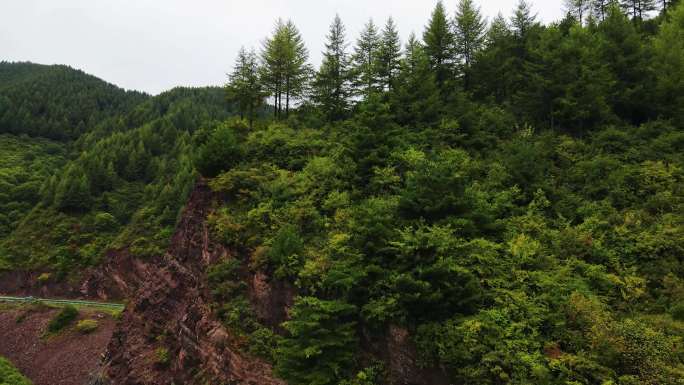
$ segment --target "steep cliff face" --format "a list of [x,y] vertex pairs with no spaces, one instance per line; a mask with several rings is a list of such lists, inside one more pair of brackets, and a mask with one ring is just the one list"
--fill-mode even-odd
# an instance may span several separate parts
[[130,301],[108,347],[108,375],[114,384],[128,385],[141,384],[244,384],[279,385],[285,383],[273,377],[270,365],[256,358],[246,356],[237,349],[231,335],[216,318],[211,309],[209,292],[205,284],[205,271],[208,266],[222,259],[231,257],[228,250],[211,242],[205,220],[216,198],[205,184],[200,183],[190,197],[167,253],[162,257],[147,263],[144,269],[146,273],[141,282],[125,282],[127,287],[138,287],[129,297]]

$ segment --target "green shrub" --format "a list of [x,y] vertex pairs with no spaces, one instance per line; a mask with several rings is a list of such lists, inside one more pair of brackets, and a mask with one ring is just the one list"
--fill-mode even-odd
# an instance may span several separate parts
[[47,329],[48,334],[53,334],[57,333],[73,322],[77,318],[79,314],[78,310],[72,305],[68,305],[61,310],[49,323]]
[[119,225],[117,219],[111,214],[106,212],[102,212],[95,215],[95,226],[96,230],[101,231],[111,231],[116,230]]
[[164,347],[160,347],[155,350],[155,361],[157,365],[162,366],[167,366],[170,362],[170,357],[169,350]]
[[259,357],[266,359],[271,362],[273,362],[275,358],[275,351],[278,341],[278,337],[270,328],[260,327],[249,335],[249,352]]
[[684,302],[677,304],[672,307],[670,312],[672,316],[672,318],[678,321],[684,321]]
[[4,358],[0,357],[0,385],[31,385],[32,383],[19,372],[9,361]]
[[51,274],[49,273],[42,273],[37,277],[37,281],[40,283],[44,283],[50,280],[51,276]]
[[97,321],[92,319],[86,319],[78,322],[75,328],[79,333],[84,334],[89,334],[97,330],[98,326],[99,326]]

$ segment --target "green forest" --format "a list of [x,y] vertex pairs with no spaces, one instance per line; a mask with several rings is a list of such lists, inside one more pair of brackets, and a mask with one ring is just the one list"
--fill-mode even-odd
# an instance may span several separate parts
[[[216,310],[227,327],[246,341],[245,350],[272,363],[278,376],[293,385],[378,385],[387,383],[383,353],[374,348],[392,326],[408,330],[423,368],[441,373],[450,384],[684,385],[684,2],[647,0],[566,0],[567,17],[547,25],[540,22],[532,5],[520,0],[511,17],[486,20],[473,0],[457,0],[455,14],[438,2],[420,35],[401,37],[392,17],[379,26],[370,19],[359,36],[348,36],[341,17],[332,18],[320,66],[312,66],[303,36],[292,21],[279,19],[261,47],[241,49],[224,87],[177,88],[156,96],[123,90],[69,67],[0,62],[0,270],[48,270],[64,278],[102,262],[108,250],[126,248],[139,258],[163,254],[189,194],[200,179],[224,199],[207,219],[212,238],[240,256],[213,266],[207,275]],[[259,323],[251,308],[239,270],[262,271],[297,288],[288,321],[274,328]]]

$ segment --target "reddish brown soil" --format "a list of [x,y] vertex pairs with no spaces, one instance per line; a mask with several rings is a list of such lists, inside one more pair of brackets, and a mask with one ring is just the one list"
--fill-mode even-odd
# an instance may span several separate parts
[[[216,198],[206,185],[200,183],[190,197],[168,251],[163,257],[150,262],[145,270],[146,274],[138,289],[132,296],[109,346],[110,364],[107,372],[113,383],[119,385],[212,384],[236,384],[281,385],[285,383],[273,377],[270,365],[256,358],[245,355],[235,346],[234,339],[218,320],[212,310],[209,292],[205,284],[205,269],[220,259],[231,257],[227,250],[210,242],[205,220]],[[160,364],[157,353],[160,349],[167,349],[169,361]]]
[[120,250],[111,250],[107,253],[104,263],[96,268],[91,268],[77,273],[77,275],[59,279],[52,277],[45,281],[39,281],[42,271],[22,271],[0,272],[0,295],[21,296],[31,296],[43,298],[86,299],[108,301],[122,300],[134,294],[140,282],[144,282],[153,259],[143,260],[134,257],[125,249]]
[[[27,377],[36,385],[77,385],[86,384],[101,373],[101,362],[116,323],[110,316],[100,313],[82,311],[81,318],[97,319],[99,324],[98,329],[92,333],[86,335],[78,333],[71,327],[58,335],[47,338],[42,337],[49,321],[59,310],[47,307],[26,313],[26,308],[0,309],[0,355],[7,358]],[[17,322],[19,315],[26,314],[22,322]]]

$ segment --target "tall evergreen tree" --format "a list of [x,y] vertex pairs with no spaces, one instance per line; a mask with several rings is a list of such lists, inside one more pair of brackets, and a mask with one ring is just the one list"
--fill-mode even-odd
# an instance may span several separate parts
[[507,21],[500,12],[492,21],[485,37],[486,44],[486,48],[479,57],[477,65],[473,67],[472,72],[475,79],[472,86],[480,97],[491,97],[496,101],[500,103],[510,94],[513,79],[510,75],[511,66],[513,61],[513,34],[508,25]]
[[233,71],[229,76],[229,82],[226,87],[228,99],[233,102],[237,103],[241,118],[247,117],[249,122],[251,128],[258,108],[263,104],[265,95],[261,81],[259,78],[258,59],[255,50],[247,51],[244,47],[239,51]]
[[304,96],[311,70],[308,63],[309,54],[300,32],[294,23],[289,19],[285,25],[286,68],[285,73],[285,112],[287,117],[289,114],[290,106],[293,100],[301,99]]
[[378,58],[381,42],[377,28],[371,18],[366,24],[356,44],[353,58],[354,64],[354,70],[356,77],[356,86],[360,94],[368,98],[372,93],[378,89],[379,82],[378,77]]
[[608,14],[610,7],[615,6],[619,6],[618,0],[591,0],[591,11],[593,15],[601,21],[605,20]]
[[564,6],[567,12],[573,16],[578,20],[580,24],[583,24],[586,15],[590,12],[592,5],[591,0],[564,0]]
[[656,9],[656,0],[620,0],[620,4],[627,14],[632,16],[633,19],[642,20],[645,14],[652,11]]
[[442,87],[451,75],[451,67],[453,64],[454,44],[454,37],[450,27],[446,12],[442,1],[439,1],[436,6],[426,27],[423,35],[424,49],[431,66],[435,72],[438,85]]
[[460,0],[458,6],[454,23],[455,31],[456,50],[464,65],[464,80],[465,88],[469,89],[469,71],[476,53],[483,47],[485,39],[485,32],[486,24],[481,15],[479,8],[475,6],[472,0]]
[[397,120],[400,124],[412,126],[431,125],[436,123],[440,113],[441,100],[434,73],[431,68],[428,58],[422,45],[412,32],[404,49],[404,57],[401,62],[401,69],[396,80],[396,88],[391,97],[391,106]]
[[643,86],[654,81],[648,60],[646,48],[637,26],[615,5],[609,9],[605,20],[599,26],[599,32],[602,36],[602,41],[601,53],[603,60],[611,71],[616,80],[608,97],[613,110],[621,119],[637,124],[644,122],[652,113],[653,105],[642,101],[648,100],[653,96],[649,94],[649,87]]
[[308,53],[300,33],[292,21],[283,22],[280,18],[276,24],[273,35],[265,41],[261,54],[262,60],[262,68],[261,79],[274,99],[274,115],[279,118],[284,111],[287,117],[292,100],[303,97],[306,87],[306,83],[309,77],[310,69],[307,63]]
[[391,90],[396,76],[400,68],[401,50],[401,41],[394,21],[390,16],[386,23],[382,33],[378,55],[378,73],[381,87],[386,90]]
[[530,4],[525,0],[519,0],[519,1],[514,11],[513,17],[511,19],[511,23],[514,33],[520,38],[524,38],[529,30],[536,22],[536,14],[531,13],[533,12]]
[[330,27],[321,66],[315,77],[313,84],[313,101],[322,111],[327,118],[334,121],[341,119],[346,115],[351,94],[351,78],[350,63],[348,55],[346,51],[347,45],[345,38],[345,28],[339,16],[337,14]]
[[680,4],[668,13],[669,19],[662,26],[654,40],[654,52],[653,65],[656,72],[656,89],[660,102],[658,107],[663,116],[672,116],[680,126],[684,123],[684,4]]
[[261,53],[261,59],[262,63],[261,70],[261,79],[269,94],[273,97],[274,103],[274,117],[279,118],[281,111],[282,95],[284,91],[284,83],[286,64],[286,50],[284,38],[284,33],[285,25],[281,19],[278,19],[275,26],[272,36],[264,41]]

